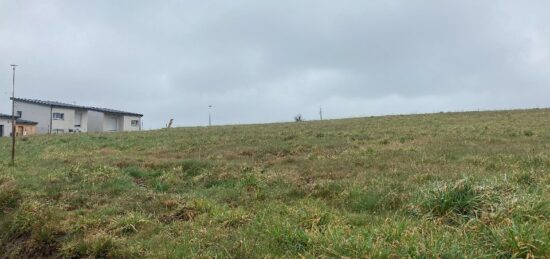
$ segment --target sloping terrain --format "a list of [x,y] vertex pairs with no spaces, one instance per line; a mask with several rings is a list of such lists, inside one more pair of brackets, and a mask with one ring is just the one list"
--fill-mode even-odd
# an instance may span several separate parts
[[19,140],[17,166],[9,167],[10,141],[6,138],[0,139],[0,257],[226,257],[239,258],[262,257],[403,257],[550,257],[550,110],[538,110],[459,113],[378,117],[298,123],[198,128],[181,128],[133,133],[34,136]]

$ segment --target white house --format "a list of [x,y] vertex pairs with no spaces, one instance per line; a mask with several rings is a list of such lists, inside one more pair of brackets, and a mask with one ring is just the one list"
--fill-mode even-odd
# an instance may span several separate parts
[[95,132],[118,131],[136,131],[141,130],[141,118],[144,116],[141,114],[110,109],[70,104],[53,101],[49,101],[15,98],[15,110],[18,117],[24,120],[38,122],[36,130],[38,134],[75,132]]

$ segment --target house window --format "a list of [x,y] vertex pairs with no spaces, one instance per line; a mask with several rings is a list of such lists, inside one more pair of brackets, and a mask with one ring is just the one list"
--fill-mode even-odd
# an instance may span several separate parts
[[139,126],[139,120],[131,120],[131,126]]
[[53,119],[56,120],[64,120],[64,113],[53,113],[52,116]]
[[17,111],[17,117],[21,118],[22,116],[22,111]]

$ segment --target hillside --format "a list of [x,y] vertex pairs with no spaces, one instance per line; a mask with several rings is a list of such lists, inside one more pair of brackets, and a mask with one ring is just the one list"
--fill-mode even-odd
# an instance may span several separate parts
[[9,138],[0,139],[0,257],[192,257],[322,257],[392,257],[396,256],[431,257],[550,257],[550,110],[539,110],[459,113],[378,117],[296,123],[202,128],[181,128],[133,133],[91,134],[28,137],[19,141],[17,167],[9,167]]

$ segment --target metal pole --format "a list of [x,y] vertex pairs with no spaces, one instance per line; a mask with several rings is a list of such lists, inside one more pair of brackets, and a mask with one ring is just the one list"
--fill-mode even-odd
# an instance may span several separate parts
[[320,120],[323,120],[322,113],[322,107],[320,106],[319,112]]
[[207,106],[209,107],[209,126],[211,126],[211,111],[212,105]]
[[12,152],[11,161],[12,165],[15,165],[15,155],[16,135],[16,129],[15,110],[15,103],[14,105],[15,99],[15,70],[17,66],[18,65],[12,64],[13,75],[12,78]]

